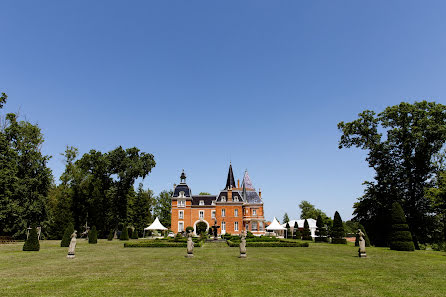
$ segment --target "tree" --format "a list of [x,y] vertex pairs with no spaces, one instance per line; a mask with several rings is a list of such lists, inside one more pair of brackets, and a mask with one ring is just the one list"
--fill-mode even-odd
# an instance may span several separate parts
[[207,226],[207,224],[203,222],[200,222],[196,224],[196,234],[199,235],[206,232]]
[[212,195],[210,193],[206,192],[200,192],[199,195]]
[[311,232],[309,227],[309,223],[308,223],[307,219],[305,219],[304,224],[304,228],[302,234],[302,239],[305,240],[312,240]]
[[63,247],[69,247],[70,242],[71,240],[71,236],[74,232],[74,227],[72,223],[69,223],[67,227],[65,229],[61,242],[60,246]]
[[437,214],[438,221],[438,225],[440,232],[434,233],[432,242],[436,243],[445,242],[446,240],[446,172],[443,167],[439,169],[433,181],[433,186],[427,190],[427,196],[430,200],[432,204],[434,212]]
[[295,221],[294,228],[293,227],[294,231],[293,229],[294,233],[293,238],[296,239],[301,239],[302,237],[302,235],[299,229],[297,221]]
[[153,193],[150,189],[144,190],[141,182],[135,195],[129,196],[129,222],[131,222],[137,232],[142,234],[142,230],[149,225],[149,223],[153,220],[151,212],[154,202]]
[[124,224],[122,230],[122,231],[120,235],[120,240],[129,240],[129,238],[127,226],[128,225]]
[[392,222],[392,237],[390,243],[390,249],[394,250],[403,251],[412,251],[415,249],[411,233],[408,226],[406,222],[406,218],[403,210],[401,206],[397,201],[392,204],[392,214],[391,218]]
[[376,173],[373,182],[366,182],[366,189],[364,194],[354,206],[355,221],[359,221],[369,231],[370,239],[378,245],[387,245],[388,237],[390,210],[393,202],[400,202],[407,215],[409,227],[413,234],[415,244],[429,240],[433,218],[430,200],[425,194],[425,189],[429,188],[435,168],[432,162],[433,156],[438,153],[446,141],[446,106],[432,102],[423,101],[412,104],[403,102],[398,105],[388,107],[382,112],[377,115],[374,111],[366,110],[359,114],[358,119],[348,123],[340,122],[337,127],[342,131],[339,148],[357,147],[368,151],[367,161]]
[[321,215],[318,215],[316,224],[317,228],[315,232],[316,238],[315,236],[315,241],[318,242],[327,242],[328,240],[326,227],[324,223]]
[[139,238],[138,233],[136,229],[137,228],[135,228],[132,233],[132,234],[131,238],[134,239],[138,239]]
[[289,222],[286,222],[286,230],[287,234],[286,232],[286,238],[290,238],[291,236],[290,231],[290,227]]
[[40,244],[38,238],[37,230],[35,226],[32,226],[28,237],[24,244],[23,249],[23,251],[39,251],[40,249]]
[[173,195],[173,191],[167,191],[165,190],[160,193],[156,199],[156,204],[154,208],[154,212],[155,216],[159,218],[159,220],[163,226],[167,227],[170,226],[171,222],[171,198]]
[[88,240],[90,244],[97,244],[97,231],[95,226],[93,226],[89,231],[88,236]]
[[325,223],[330,225],[331,224],[331,220],[322,210],[315,208],[316,207],[309,202],[304,200],[299,204],[299,207],[301,212],[300,219],[307,219],[311,218],[314,219],[321,215],[322,218]]
[[[360,224],[358,224],[358,229],[362,229],[361,230],[364,234],[365,246],[368,247],[370,246],[370,241],[368,237],[364,227]],[[355,246],[359,246],[359,236],[360,235],[356,234]]]
[[340,215],[336,210],[334,217],[332,231],[331,238],[332,236],[332,243],[335,244],[346,244],[346,240],[344,237],[345,235],[343,223]]
[[[26,230],[30,224],[34,224],[42,226],[47,218],[46,207],[45,207],[49,189],[52,181],[52,175],[47,163],[50,157],[42,154],[41,147],[44,141],[43,136],[39,127],[26,121],[19,121],[17,115],[13,113],[8,113],[4,119],[2,119],[3,124],[0,128],[0,225],[0,235],[8,235],[17,238],[25,238]],[[5,104],[7,97],[3,92],[0,98],[0,109]]]
[[287,213],[285,213],[283,217],[283,223],[288,223],[290,221]]

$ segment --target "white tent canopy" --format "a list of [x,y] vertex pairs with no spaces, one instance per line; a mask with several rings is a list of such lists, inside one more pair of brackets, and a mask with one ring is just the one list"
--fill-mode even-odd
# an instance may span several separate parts
[[[316,222],[318,222],[314,219],[311,218],[307,219],[307,223],[308,222],[311,234],[312,237],[316,237],[315,232],[317,228]],[[302,220],[292,220],[288,222],[288,223],[290,227],[293,231],[294,233],[294,226],[297,221],[298,227],[299,228],[304,228],[304,219],[300,219]],[[281,225],[284,227],[286,226],[286,223]]]
[[144,228],[144,231],[151,230],[167,230],[167,228],[162,225],[159,220],[158,217],[157,217],[153,223],[148,227]]
[[281,230],[286,230],[286,228],[282,227],[277,220],[275,216],[274,219],[272,223],[267,227],[266,226],[266,230],[270,231]]

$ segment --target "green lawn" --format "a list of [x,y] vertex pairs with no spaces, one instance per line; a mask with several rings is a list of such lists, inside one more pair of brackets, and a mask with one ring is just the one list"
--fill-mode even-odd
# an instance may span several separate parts
[[184,257],[186,250],[182,248],[123,248],[123,242],[99,240],[98,245],[90,245],[84,240],[78,240],[75,260],[66,259],[67,248],[59,248],[59,241],[43,241],[39,252],[22,252],[22,244],[0,245],[0,296],[206,296],[425,296],[446,296],[446,253],[430,251],[398,252],[382,248],[367,248],[368,258],[357,258],[357,249],[353,246],[333,245],[320,243],[311,245],[307,248],[247,248],[248,259],[238,259],[238,248],[229,248],[225,243],[207,243],[201,248],[195,248],[195,257],[190,259]]

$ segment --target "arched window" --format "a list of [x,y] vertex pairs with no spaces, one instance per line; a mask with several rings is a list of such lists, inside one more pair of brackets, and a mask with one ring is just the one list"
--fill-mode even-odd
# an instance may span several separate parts
[[224,196],[222,196],[221,199],[222,202],[226,202],[226,197]]

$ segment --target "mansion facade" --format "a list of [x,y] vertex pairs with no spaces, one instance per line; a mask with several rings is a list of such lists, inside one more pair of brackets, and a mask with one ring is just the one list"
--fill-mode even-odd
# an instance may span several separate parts
[[171,199],[171,229],[174,233],[183,232],[188,226],[193,227],[196,235],[196,227],[198,223],[203,222],[207,225],[207,230],[213,226],[215,222],[219,227],[218,234],[239,234],[243,231],[250,231],[255,235],[261,235],[265,234],[265,224],[263,204],[260,190],[257,192],[253,186],[247,171],[245,171],[241,186],[239,180],[235,183],[232,167],[230,164],[225,188],[217,195],[192,195],[192,191],[186,182],[186,176],[183,170],[180,179],[180,184],[174,187],[174,193]]

